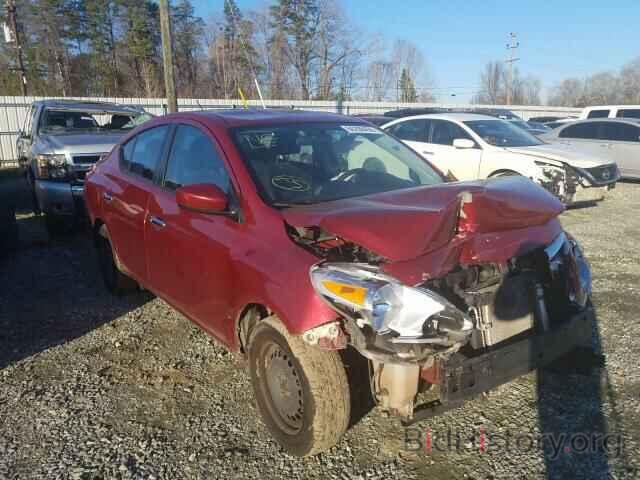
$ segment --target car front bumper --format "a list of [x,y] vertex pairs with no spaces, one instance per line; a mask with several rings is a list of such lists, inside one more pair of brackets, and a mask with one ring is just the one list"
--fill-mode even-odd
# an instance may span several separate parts
[[44,180],[35,180],[35,190],[40,209],[47,214],[70,216],[76,215],[82,211],[84,203],[84,185],[74,185],[69,183]]
[[539,368],[547,365],[578,348],[591,345],[594,313],[592,308],[586,308],[558,326],[544,333],[533,334],[516,341],[506,341],[504,345],[477,356],[467,357],[458,353],[445,362],[440,362],[438,376],[441,380],[439,399],[417,406],[412,417],[404,421],[404,425],[409,425],[460,406],[466,401]]

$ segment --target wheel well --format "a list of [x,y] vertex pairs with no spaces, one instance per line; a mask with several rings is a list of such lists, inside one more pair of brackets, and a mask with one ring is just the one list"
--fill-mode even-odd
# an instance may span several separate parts
[[94,222],[93,229],[93,235],[94,243],[96,243],[97,244],[101,237],[107,237],[106,230],[106,226],[104,230],[103,229],[104,223],[101,219],[97,218],[96,218]]
[[270,315],[269,309],[263,305],[254,303],[245,306],[238,318],[236,329],[236,334],[238,337],[240,353],[246,354],[246,348],[251,330],[253,329],[258,322]]

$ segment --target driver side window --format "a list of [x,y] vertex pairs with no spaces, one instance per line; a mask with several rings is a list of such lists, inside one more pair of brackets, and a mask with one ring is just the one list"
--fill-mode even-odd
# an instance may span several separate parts
[[440,145],[453,146],[453,141],[456,139],[467,139],[472,140],[468,133],[464,131],[461,127],[452,122],[441,120],[433,120],[433,126],[431,143]]
[[178,125],[167,164],[166,172],[163,184],[169,189],[174,190],[182,186],[205,183],[216,185],[224,192],[228,194],[230,190],[230,181],[223,161],[220,157],[217,150],[209,137],[197,128],[189,125]]

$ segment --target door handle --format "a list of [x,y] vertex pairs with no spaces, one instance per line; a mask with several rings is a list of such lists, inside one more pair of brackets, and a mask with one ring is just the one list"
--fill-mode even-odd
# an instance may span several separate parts
[[113,199],[113,197],[111,193],[107,192],[103,192],[103,199],[107,202],[111,202]]
[[422,154],[431,155],[433,155],[433,152],[429,151],[422,151]]
[[150,223],[159,227],[162,228],[166,226],[166,222],[159,218],[154,216],[150,216],[149,219],[149,221]]

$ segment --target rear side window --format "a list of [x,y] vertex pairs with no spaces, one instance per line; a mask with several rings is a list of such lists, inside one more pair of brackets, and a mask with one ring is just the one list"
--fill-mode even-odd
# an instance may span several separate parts
[[624,123],[613,122],[602,125],[598,137],[600,139],[612,141],[639,142],[640,129],[638,127]]
[[620,118],[640,118],[640,109],[619,109],[616,116]]
[[561,138],[593,139],[597,139],[597,125],[602,122],[597,123],[583,123],[569,126],[561,130],[558,136]]
[[164,181],[166,187],[174,190],[182,186],[204,183],[216,185],[227,194],[230,190],[230,181],[223,161],[220,157],[217,150],[209,137],[197,128],[187,125],[180,125],[177,130],[171,150]]
[[604,110],[592,110],[588,113],[587,118],[607,118],[609,115],[610,110],[606,109]]
[[122,170],[129,171],[130,167],[136,140],[137,137],[134,137],[127,142],[122,148],[121,150],[120,163],[120,167]]
[[387,130],[392,134],[398,138],[408,141],[427,142],[428,140],[428,129],[430,121],[422,119],[415,119],[402,122],[392,126]]
[[[135,142],[131,141],[126,144],[123,153],[123,160],[130,158],[128,169],[133,173],[147,179],[153,179],[154,175],[159,164],[169,127],[165,125],[146,130],[139,134],[134,138]],[[129,158],[126,150],[130,143],[134,143]]]

